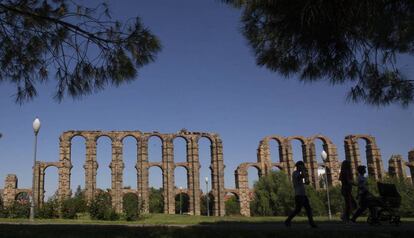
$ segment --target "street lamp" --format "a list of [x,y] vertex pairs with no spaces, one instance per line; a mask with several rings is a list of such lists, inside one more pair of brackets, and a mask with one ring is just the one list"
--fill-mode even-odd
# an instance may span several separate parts
[[205,177],[206,189],[206,204],[207,212],[207,216],[210,216],[209,207],[209,197],[208,193],[209,189],[208,188],[208,177]]
[[182,215],[182,189],[183,189],[180,185],[179,190],[180,188],[180,200],[179,204],[181,205],[179,205],[180,211],[180,215]]
[[324,166],[325,172],[324,178],[325,180],[327,196],[328,208],[328,212],[329,220],[331,220],[332,219],[331,210],[330,200],[329,187],[327,175],[327,168],[326,164],[328,155],[327,154],[324,150],[321,153],[321,157],[324,163],[323,168]]
[[34,220],[35,210],[34,212],[35,204],[34,198],[35,188],[35,169],[36,163],[37,145],[37,136],[40,129],[41,124],[39,118],[38,120],[37,116],[33,122],[33,128],[35,137],[34,148],[34,156],[33,169],[32,188],[31,204],[30,209],[30,220],[32,221]]

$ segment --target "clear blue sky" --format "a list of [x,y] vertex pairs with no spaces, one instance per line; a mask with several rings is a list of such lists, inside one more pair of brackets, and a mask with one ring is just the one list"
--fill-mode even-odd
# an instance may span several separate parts
[[[137,80],[117,88],[111,88],[75,101],[69,98],[59,104],[51,99],[55,85],[52,79],[47,84],[39,86],[39,97],[21,106],[14,103],[12,96],[16,91],[10,84],[0,84],[0,132],[4,134],[0,141],[0,187],[3,187],[5,176],[9,173],[17,173],[20,187],[31,187],[31,175],[33,143],[32,120],[38,115],[43,123],[39,136],[38,159],[45,161],[58,161],[58,137],[64,130],[139,130],[147,132],[156,130],[165,133],[172,133],[184,128],[193,131],[216,132],[220,134],[224,144],[225,180],[226,187],[234,187],[234,171],[239,163],[256,161],[256,149],[261,138],[271,134],[284,136],[299,135],[308,136],[319,133],[330,137],[338,148],[340,160],[344,159],[343,140],[346,135],[367,133],[375,136],[385,162],[393,154],[402,154],[406,160],[408,151],[414,147],[414,106],[404,109],[398,106],[379,108],[358,104],[346,103],[345,96],[350,85],[332,87],[324,83],[303,84],[294,77],[288,79],[255,65],[253,54],[239,30],[239,12],[215,0],[201,1],[186,0],[172,1],[149,0],[145,1],[109,1],[113,17],[122,20],[139,15],[143,21],[162,41],[163,49],[155,62],[143,68]],[[110,142],[102,137],[98,147],[98,187],[110,187],[110,172],[108,166],[110,159]],[[85,148],[81,139],[74,139],[73,144],[72,188],[79,184],[84,186],[83,168]],[[133,164],[134,164],[135,143],[129,138],[125,144],[124,158],[127,167],[125,171],[125,185],[136,186]],[[57,169],[47,169],[46,192],[50,195],[57,187]],[[207,175],[209,144],[205,140],[201,143],[202,177]],[[150,140],[150,161],[160,160],[160,141]],[[411,78],[414,74],[413,57],[401,60],[403,69]],[[161,186],[161,172],[156,169],[150,169],[151,186]],[[177,186],[186,187],[184,170],[177,169],[176,174]],[[183,141],[177,141],[177,156],[182,160],[185,150]],[[301,156],[300,145],[294,142],[294,154],[296,161]],[[257,177],[250,169],[250,179]],[[272,151],[275,155],[277,151],[275,146]],[[318,151],[322,150],[319,143]]]

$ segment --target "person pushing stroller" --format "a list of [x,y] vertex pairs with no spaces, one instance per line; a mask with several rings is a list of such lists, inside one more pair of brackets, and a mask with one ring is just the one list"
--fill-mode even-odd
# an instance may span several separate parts
[[357,170],[358,174],[358,194],[357,199],[358,197],[359,206],[357,210],[354,214],[351,219],[351,221],[355,223],[357,218],[368,208],[369,208],[371,215],[375,221],[377,217],[376,215],[376,211],[375,207],[372,203],[372,200],[373,196],[369,191],[367,185],[367,178],[364,176],[366,172],[366,166],[360,165],[362,166],[358,166]]

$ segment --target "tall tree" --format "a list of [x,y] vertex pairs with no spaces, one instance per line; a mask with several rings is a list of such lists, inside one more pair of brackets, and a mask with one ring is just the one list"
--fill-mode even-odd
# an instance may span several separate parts
[[61,0],[0,0],[0,82],[7,82],[16,86],[17,90],[15,98],[17,102],[22,103],[31,99],[37,95],[36,84],[43,82],[50,78],[54,78],[58,81],[54,96],[59,102],[66,96],[77,97],[103,89],[108,85],[117,86],[128,81],[136,79],[138,69],[154,60],[161,47],[158,39],[143,25],[138,17],[123,23],[111,19],[108,6],[104,3],[92,8],[77,4],[73,1]]
[[414,80],[401,73],[401,66],[397,60],[401,54],[414,55],[414,1],[410,0],[260,0],[221,0],[224,2],[242,10],[242,31],[254,51],[257,64],[287,76],[298,74],[301,81],[310,81],[325,80],[332,84],[348,84],[352,85],[347,98],[357,101],[361,101],[375,105],[385,105],[394,103],[406,106],[414,102]]

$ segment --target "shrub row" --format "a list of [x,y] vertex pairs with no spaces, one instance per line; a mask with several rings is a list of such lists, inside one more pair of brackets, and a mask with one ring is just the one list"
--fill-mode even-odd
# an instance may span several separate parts
[[[287,216],[294,207],[294,198],[293,187],[286,174],[280,171],[276,172],[273,172],[266,176],[261,177],[254,185],[254,198],[251,204],[251,211],[252,215],[261,216]],[[404,217],[414,217],[414,186],[407,180],[392,178],[385,178],[382,182],[395,184],[401,196],[400,214]],[[325,189],[316,190],[311,186],[306,186],[307,193],[314,215],[319,216],[324,216],[328,214],[327,199],[327,193]],[[339,186],[329,188],[330,201],[332,214],[338,216],[342,213],[344,204]],[[371,193],[376,196],[379,196],[376,181],[368,179],[368,186]],[[356,196],[357,188],[354,188],[355,198]]]

